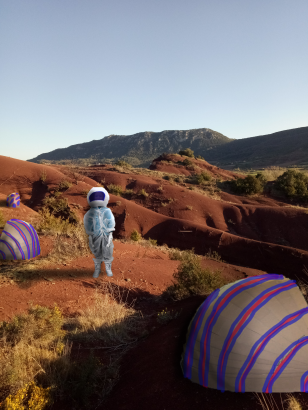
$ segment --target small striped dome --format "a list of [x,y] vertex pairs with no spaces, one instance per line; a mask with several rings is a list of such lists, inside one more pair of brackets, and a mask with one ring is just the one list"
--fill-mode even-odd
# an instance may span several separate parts
[[227,285],[211,293],[198,309],[189,326],[181,362],[181,366],[185,377],[198,384],[223,391],[227,390],[235,392],[261,392],[265,393],[284,392],[308,392],[308,306],[302,294],[295,281],[287,279],[282,275],[269,274],[251,277]]
[[19,193],[16,192],[11,194],[7,197],[7,201],[6,202],[8,207],[12,207],[15,208],[20,206],[20,197]]
[[38,235],[32,225],[28,223],[18,219],[12,219],[7,221],[1,235],[0,240],[0,259],[13,260],[21,260],[30,259],[40,254],[40,247]]

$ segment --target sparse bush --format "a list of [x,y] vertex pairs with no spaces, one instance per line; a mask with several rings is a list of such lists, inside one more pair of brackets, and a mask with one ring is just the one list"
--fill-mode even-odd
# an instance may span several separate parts
[[44,168],[41,174],[40,179],[44,184],[47,178],[47,174],[45,170]]
[[169,204],[167,203],[163,203],[162,201],[161,205],[164,207],[165,207]]
[[165,180],[172,180],[173,178],[169,175],[164,175],[163,178]]
[[205,183],[206,182],[210,181],[212,179],[210,175],[206,172],[202,172],[202,173],[197,175],[196,178],[197,184],[199,184],[200,185]]
[[137,242],[138,241],[141,239],[141,235],[139,234],[137,230],[133,230],[130,237],[132,240]]
[[191,206],[187,205],[186,208],[186,210],[191,210],[194,208]]
[[123,194],[123,190],[121,186],[113,184],[109,184],[107,188],[108,188],[108,192],[117,196],[121,196]]
[[89,191],[83,190],[82,192],[81,190],[81,195],[88,197],[87,196]]
[[157,189],[157,191],[162,192],[163,191],[163,187],[161,186],[160,185]]
[[243,179],[241,178],[232,181],[228,181],[228,183],[233,191],[236,193],[246,195],[251,195],[261,193],[264,191],[264,186],[265,188],[266,181],[264,177],[260,172],[256,176],[250,175]]
[[132,165],[123,160],[118,160],[115,165],[120,166],[127,168],[132,168]]
[[116,205],[119,206],[123,203],[120,201],[116,201]]
[[173,180],[178,183],[183,183],[184,178],[182,177],[177,177]]
[[0,228],[4,228],[6,222],[2,212],[0,209]]
[[156,246],[157,246],[157,240],[149,238],[148,241],[149,241],[151,245]]
[[183,162],[183,165],[187,167],[190,166],[194,165],[193,164],[189,159],[185,159]]
[[66,180],[62,180],[61,182],[60,180],[59,186],[58,184],[59,189],[66,189],[70,188],[73,184]]
[[298,172],[294,170],[288,170],[276,179],[275,185],[276,189],[282,192],[288,197],[292,199],[296,199],[306,201],[308,200],[308,176],[302,172]]
[[130,196],[134,194],[134,193],[133,189],[126,189],[124,193],[126,195]]
[[148,197],[150,195],[144,190],[146,189],[141,189],[138,194],[144,197]]
[[219,262],[224,262],[221,257],[218,253],[219,252],[213,251],[211,251],[211,248],[206,255],[205,254],[206,258],[218,261]]
[[195,158],[198,159],[205,161],[204,157],[203,157],[200,155],[199,155]]
[[182,251],[177,248],[173,248],[169,250],[169,258],[172,260],[176,260],[183,261],[190,260],[195,258],[200,259],[200,256],[196,255],[194,252],[194,248],[193,248],[190,250],[184,250]]
[[179,155],[182,155],[194,158],[194,151],[189,148],[185,148],[187,149],[181,150],[179,151]]
[[197,255],[191,253],[189,257],[182,262],[173,276],[177,282],[173,281],[173,285],[169,286],[166,291],[170,296],[177,300],[185,298],[194,295],[208,295],[216,289],[225,285],[228,282],[222,278],[220,270],[212,271],[208,268],[204,269],[201,266],[200,260]]
[[161,324],[165,324],[178,317],[181,311],[177,311],[171,310],[170,311],[166,308],[167,309],[164,309],[160,312],[157,315],[157,322]]

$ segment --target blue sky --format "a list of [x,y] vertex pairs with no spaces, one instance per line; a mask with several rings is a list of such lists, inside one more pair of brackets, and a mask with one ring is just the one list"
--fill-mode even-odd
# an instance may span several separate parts
[[143,131],[184,130],[196,128],[209,128],[236,139],[256,136],[293,128],[308,126],[308,23],[308,0],[82,0],[0,0],[0,155],[26,160],[43,153],[115,134],[128,135]]

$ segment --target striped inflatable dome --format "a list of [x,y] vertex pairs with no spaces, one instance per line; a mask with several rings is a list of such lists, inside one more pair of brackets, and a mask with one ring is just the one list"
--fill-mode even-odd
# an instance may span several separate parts
[[276,273],[246,278],[227,285],[211,293],[198,309],[189,326],[182,356],[181,365],[184,376],[194,382],[206,387],[214,388],[222,391],[271,393],[278,392],[308,392],[308,306],[296,282]]
[[0,259],[13,260],[23,260],[32,258],[40,254],[40,247],[38,235],[32,225],[28,223],[18,219],[12,219],[7,221],[1,235],[0,240]]
[[20,206],[20,196],[18,192],[10,194],[7,198],[7,200],[6,202],[8,207],[12,207],[15,208]]

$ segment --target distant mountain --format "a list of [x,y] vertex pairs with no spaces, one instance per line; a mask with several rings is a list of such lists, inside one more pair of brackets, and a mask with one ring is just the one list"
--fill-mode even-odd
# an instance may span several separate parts
[[206,161],[225,169],[233,169],[238,167],[243,168],[260,168],[270,166],[276,166],[287,167],[292,165],[303,166],[308,166],[308,127],[302,127],[278,132],[271,134],[234,140],[228,144],[218,146],[208,151],[205,157]]
[[147,167],[151,164],[152,160],[156,158],[163,153],[178,153],[180,149],[190,148],[194,151],[195,155],[208,156],[208,152],[218,146],[223,145],[229,145],[233,140],[215,131],[205,128],[200,129],[184,130],[173,130],[158,132],[142,132],[131,135],[111,135],[98,140],[74,145],[61,149],[57,149],[48,153],[44,153],[27,161],[37,163],[43,160],[54,162],[69,160],[79,160],[84,163],[88,161],[93,162],[109,163],[122,159],[128,162],[134,166]]

